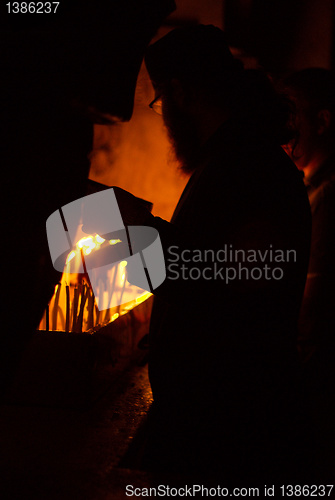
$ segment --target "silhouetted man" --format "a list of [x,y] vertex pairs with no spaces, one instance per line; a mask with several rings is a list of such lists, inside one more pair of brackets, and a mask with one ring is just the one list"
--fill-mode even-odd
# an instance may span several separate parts
[[[145,62],[157,96],[150,106],[161,113],[182,169],[191,175],[170,223],[150,215],[138,207],[138,221],[155,227],[159,230],[166,258],[167,279],[156,291],[151,323],[149,371],[154,400],[150,422],[151,432],[148,456],[151,467],[187,472],[214,473],[226,482],[238,484],[283,478],[288,470],[288,459],[294,448],[293,418],[291,402],[295,362],[296,324],[305,281],[308,259],[310,212],[302,179],[294,165],[279,146],[287,140],[286,131],[287,110],[265,76],[255,71],[247,72],[229,51],[223,32],[212,26],[196,26],[173,31],[148,48]],[[122,191],[117,194],[122,207],[136,208],[135,200]]]

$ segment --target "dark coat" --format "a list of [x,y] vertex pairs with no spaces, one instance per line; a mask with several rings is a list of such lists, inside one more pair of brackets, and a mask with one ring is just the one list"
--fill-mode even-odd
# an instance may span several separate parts
[[[228,466],[232,477],[235,459],[239,480],[244,473],[253,475],[264,472],[264,466],[273,455],[274,442],[288,445],[289,405],[294,382],[295,364],[296,324],[305,281],[309,254],[310,228],[310,208],[301,175],[281,148],[253,131],[241,129],[231,121],[219,129],[203,148],[196,170],[186,187],[170,224],[161,220],[155,220],[163,243],[168,272],[166,281],[157,289],[151,321],[149,374],[154,397],[153,420],[154,436],[153,447],[159,454],[180,467],[219,470]],[[249,271],[249,279],[226,280],[225,270],[215,276],[207,267],[214,268],[213,261],[197,262],[199,253],[211,248],[222,261],[224,249],[243,250],[247,256],[249,250],[295,250],[281,262],[274,261],[274,255],[260,258],[255,262],[242,262],[245,277]],[[275,278],[259,277],[259,271],[252,271],[252,267],[263,268],[265,263],[272,269],[279,267],[284,272],[275,271]],[[217,268],[234,267],[238,275],[238,263],[230,261],[228,252],[227,262],[216,262]],[[175,253],[179,253],[179,262],[188,268],[177,280],[178,265]],[[192,279],[199,271],[189,271],[193,267],[200,268],[200,278]],[[173,254],[168,250],[173,244]]]

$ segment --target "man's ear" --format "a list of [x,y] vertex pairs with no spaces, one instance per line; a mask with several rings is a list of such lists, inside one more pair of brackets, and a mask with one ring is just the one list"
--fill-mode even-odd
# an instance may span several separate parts
[[317,119],[318,126],[317,131],[318,135],[322,135],[328,131],[330,127],[332,118],[332,113],[327,109],[323,109],[318,112]]

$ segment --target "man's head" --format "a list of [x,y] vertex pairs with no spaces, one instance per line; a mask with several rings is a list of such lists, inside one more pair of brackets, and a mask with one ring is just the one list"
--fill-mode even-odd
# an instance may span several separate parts
[[198,25],[184,28],[175,29],[149,47],[145,57],[145,62],[157,96],[162,99],[162,106],[163,118],[177,157],[181,164],[184,171],[189,172],[193,170],[200,146],[229,115],[229,96],[233,87],[233,82],[243,70],[242,63],[234,58],[229,49],[224,34],[220,29],[213,26]]
[[242,63],[231,55],[224,33],[218,27],[199,25],[173,30],[148,48],[144,59],[157,96],[162,99],[162,114],[177,157],[182,165],[183,171],[190,172],[195,169],[200,148],[213,133],[229,118],[234,124],[234,131],[238,134],[246,134],[250,141],[261,141],[283,144],[288,142],[287,124],[289,117],[289,107],[284,99],[278,95],[266,74],[257,70],[244,70]]
[[295,125],[297,133],[296,139],[289,145],[288,150],[293,160],[300,169],[304,169],[306,174],[309,175],[319,167],[334,151],[335,129],[335,82],[334,75],[331,71],[321,68],[309,68],[297,72],[286,79],[285,83],[292,98],[295,103],[296,107]]

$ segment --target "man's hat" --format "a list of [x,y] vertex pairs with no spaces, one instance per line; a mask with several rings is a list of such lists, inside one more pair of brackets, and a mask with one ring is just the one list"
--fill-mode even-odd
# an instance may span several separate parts
[[182,78],[190,81],[197,82],[213,78],[219,79],[228,72],[239,72],[243,69],[243,65],[239,60],[235,59],[229,49],[224,32],[219,28],[212,25],[196,25],[173,30],[153,44],[148,47],[145,57],[145,63],[150,77],[154,85],[158,86],[174,78]]

